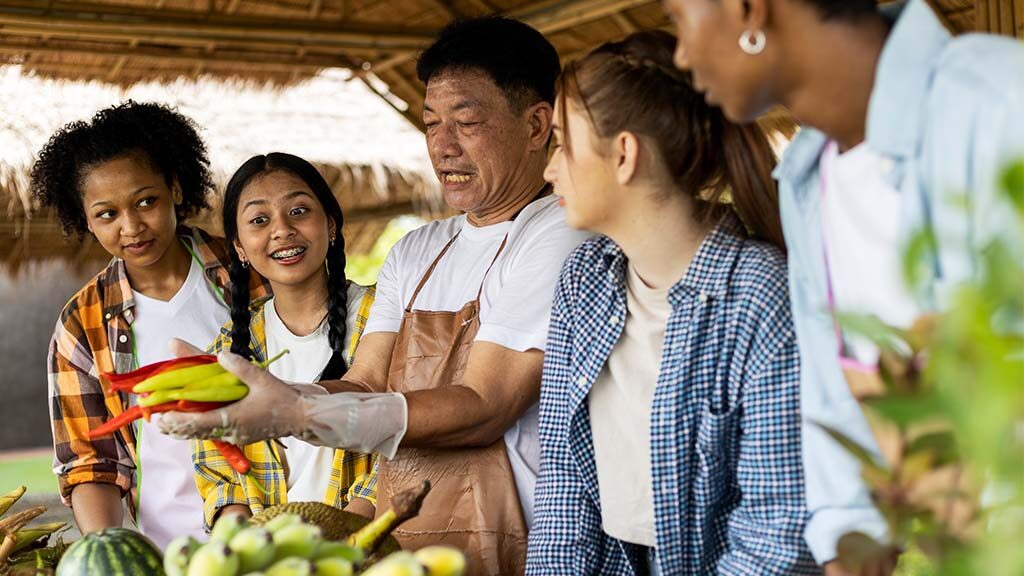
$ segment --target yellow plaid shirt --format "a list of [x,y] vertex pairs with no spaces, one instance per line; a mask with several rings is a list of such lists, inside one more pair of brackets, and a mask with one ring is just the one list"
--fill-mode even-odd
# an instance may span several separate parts
[[[248,476],[254,477],[268,492],[262,492],[245,476],[237,474],[209,441],[193,441],[193,459],[196,483],[204,502],[204,517],[206,529],[210,529],[218,511],[225,506],[233,504],[245,504],[255,514],[268,507],[287,502],[287,475],[280,444],[276,439],[245,445],[242,450],[252,465]],[[377,455],[340,450],[335,450],[332,474],[322,503],[341,509],[355,498],[363,498],[376,503]],[[263,361],[267,355],[264,311],[265,298],[254,304],[251,314],[251,347],[254,359]],[[350,331],[350,342],[347,361],[351,361],[366,324],[375,293],[375,287],[366,287],[361,296],[355,325]],[[212,354],[231,347],[231,322],[221,328],[221,334],[208,350]]]

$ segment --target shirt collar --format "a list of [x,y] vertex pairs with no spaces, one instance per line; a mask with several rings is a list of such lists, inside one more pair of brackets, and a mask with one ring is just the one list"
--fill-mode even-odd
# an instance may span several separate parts
[[[743,225],[737,216],[730,210],[721,219],[710,234],[701,243],[683,278],[669,290],[669,301],[674,308],[687,298],[704,294],[709,297],[720,298],[726,294],[729,280],[735,260],[747,237]],[[616,286],[624,286],[627,261],[622,249],[615,242],[608,240],[602,248],[602,253],[610,279]]]
[[[114,257],[102,273],[103,291],[104,317],[108,319],[123,314],[129,323],[133,323],[133,310],[135,302],[123,259]],[[196,253],[208,278],[216,278],[217,268],[224,268],[228,259],[225,246],[211,240],[213,238],[198,228],[179,226],[175,233],[180,239],[192,240]]]
[[865,137],[872,149],[883,154],[902,157],[913,156],[917,151],[924,127],[926,107],[922,105],[930,86],[937,57],[950,41],[952,36],[925,0],[911,0],[904,6],[893,7],[897,17],[879,59],[874,86],[869,104]]
[[[866,138],[872,149],[881,154],[902,157],[910,156],[916,153],[923,131],[925,108],[922,104],[930,85],[934,60],[952,36],[924,0],[911,0],[879,8],[883,17],[894,24],[879,59],[874,86],[870,99],[866,127]],[[828,138],[824,133],[812,128],[804,128],[793,140],[774,172],[776,179],[799,185],[814,173]]]

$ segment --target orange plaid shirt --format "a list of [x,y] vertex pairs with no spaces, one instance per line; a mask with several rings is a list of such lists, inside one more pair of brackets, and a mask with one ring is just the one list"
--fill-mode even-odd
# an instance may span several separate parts
[[[95,440],[88,439],[88,431],[121,413],[129,406],[127,394],[112,391],[98,377],[103,372],[125,373],[134,369],[132,324],[134,320],[134,301],[123,261],[115,258],[71,299],[62,311],[49,346],[48,363],[49,398],[54,447],[54,473],[58,476],[62,498],[68,504],[73,486],[85,483],[102,483],[118,485],[124,495],[134,487],[136,462],[134,426],[125,427],[113,435]],[[203,265],[206,278],[220,288],[229,306],[230,299],[227,246],[223,239],[211,237],[197,228],[182,227],[177,231],[180,237],[192,240],[196,255]],[[270,294],[269,285],[253,271],[250,281],[251,297],[255,299]]]

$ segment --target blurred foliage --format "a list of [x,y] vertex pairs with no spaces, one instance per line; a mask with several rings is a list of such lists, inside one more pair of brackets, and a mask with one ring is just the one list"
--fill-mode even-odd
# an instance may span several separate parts
[[[957,288],[940,315],[923,317],[907,330],[893,328],[872,317],[839,315],[844,330],[868,337],[881,349],[879,372],[883,392],[859,398],[881,448],[882,460],[826,424],[821,426],[862,463],[862,473],[898,547],[904,550],[896,573],[910,576],[1024,575],[1024,261],[1021,240],[1024,229],[1024,164],[1023,160],[1011,166],[1000,180],[1007,211],[1015,211],[1016,229],[1000,231],[977,255],[977,275]],[[934,254],[935,235],[924,229],[910,241],[904,256],[904,271],[910,288],[920,288],[930,274],[925,263]],[[844,536],[839,543],[839,560],[853,573],[873,557],[891,553],[891,549],[858,532]]]
[[403,216],[391,220],[388,225],[378,238],[370,252],[366,254],[354,255],[347,257],[346,276],[349,280],[365,286],[375,284],[380,269],[390,250],[405,234],[425,224],[423,220],[414,216]]

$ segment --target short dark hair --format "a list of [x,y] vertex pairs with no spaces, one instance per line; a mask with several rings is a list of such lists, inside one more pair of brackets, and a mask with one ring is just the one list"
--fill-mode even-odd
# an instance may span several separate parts
[[559,57],[554,47],[539,31],[520,21],[502,17],[491,16],[479,18],[453,21],[442,30],[434,43],[421,54],[417,63],[417,76],[425,85],[437,73],[451,70],[476,69],[485,72],[503,92],[513,108],[519,111],[536,102],[544,101],[554,105],[555,81],[560,72]]
[[53,208],[65,234],[82,236],[88,231],[86,218],[82,205],[81,181],[87,170],[105,162],[136,153],[157,172],[163,175],[169,188],[176,178],[182,192],[182,203],[175,208],[179,222],[208,207],[207,198],[214,187],[210,171],[206,148],[191,119],[166,106],[155,103],[138,103],[130,101],[97,112],[89,122],[77,121],[66,125],[54,134],[40,152],[31,172],[32,192],[42,206]]
[[855,20],[867,16],[876,15],[878,10],[876,0],[800,0],[816,7],[822,15],[824,20]]

